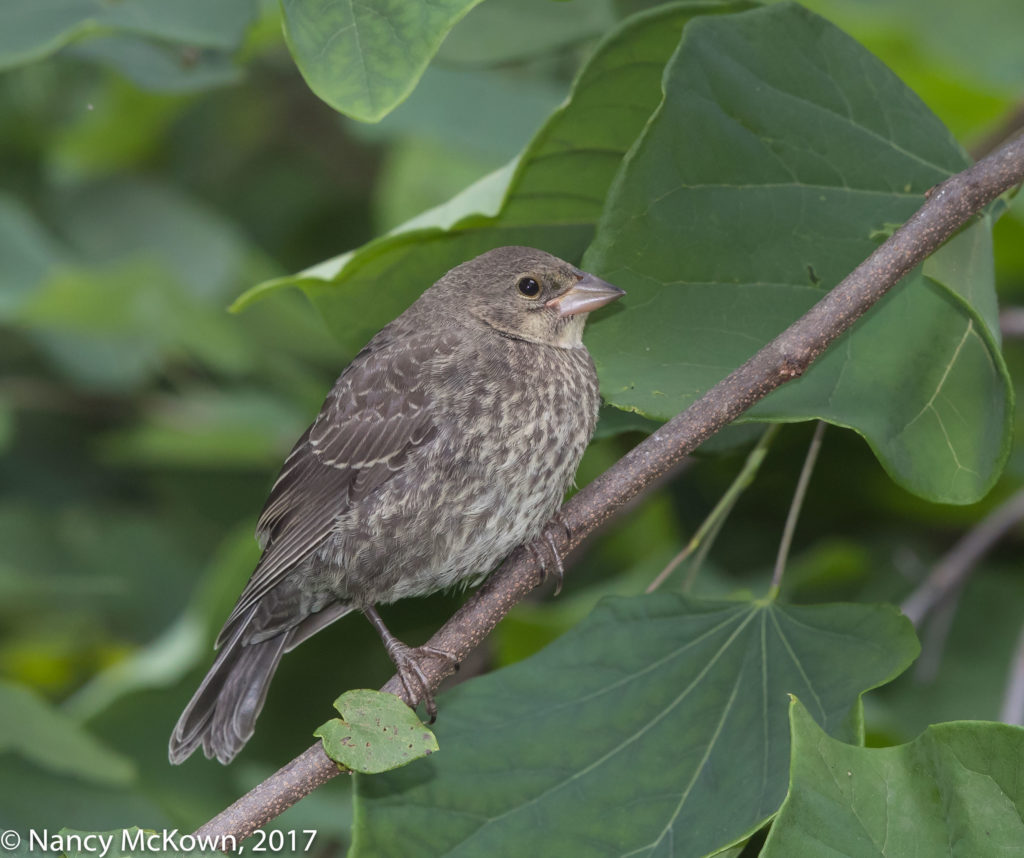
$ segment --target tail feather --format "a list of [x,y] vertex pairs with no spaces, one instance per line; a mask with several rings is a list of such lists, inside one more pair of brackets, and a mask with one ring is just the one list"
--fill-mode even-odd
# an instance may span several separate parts
[[271,680],[283,654],[293,649],[313,634],[351,611],[351,607],[336,603],[308,616],[299,623],[268,638],[258,639],[252,620],[260,608],[259,603],[237,620],[224,641],[212,666],[178,720],[169,741],[169,759],[174,765],[183,762],[201,745],[206,758],[215,758],[223,764],[229,764],[254,733],[255,722],[264,704]]
[[270,682],[284,651],[288,634],[284,633],[270,639],[256,643],[243,643],[238,635],[221,649],[213,665],[180,717],[170,739],[169,758],[173,764],[180,764],[201,745],[206,758],[215,758],[223,764],[229,763],[253,734],[256,719],[265,701]]

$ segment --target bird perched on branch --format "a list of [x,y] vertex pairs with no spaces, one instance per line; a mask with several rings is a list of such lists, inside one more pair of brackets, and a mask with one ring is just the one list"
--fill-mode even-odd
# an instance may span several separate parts
[[518,545],[536,540],[562,500],[593,432],[599,404],[597,373],[581,338],[587,313],[623,296],[623,291],[543,251],[503,246],[450,270],[407,310],[378,333],[337,379],[318,416],[289,454],[256,525],[263,555],[217,639],[218,656],[174,728],[169,747],[170,762],[179,764],[201,745],[206,756],[228,764],[251,736],[279,658],[318,631],[351,611],[362,611],[379,632],[410,697],[423,699],[432,717],[437,711],[418,662],[425,654],[447,656],[436,650],[410,648],[390,635],[374,606],[479,581]]

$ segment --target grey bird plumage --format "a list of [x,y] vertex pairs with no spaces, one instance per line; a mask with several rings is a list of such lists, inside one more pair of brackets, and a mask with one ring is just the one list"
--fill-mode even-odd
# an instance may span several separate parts
[[345,614],[361,609],[378,628],[406,684],[416,680],[415,651],[390,637],[373,606],[481,580],[517,545],[535,539],[559,506],[594,430],[599,402],[596,372],[581,337],[587,313],[623,295],[622,291],[540,250],[507,246],[490,251],[451,270],[373,338],[338,378],[315,421],[292,449],[259,518],[256,534],[264,553],[217,640],[218,657],[178,721],[170,741],[169,759],[179,764],[201,745],[206,756],[228,763],[251,736],[271,678],[282,655]]

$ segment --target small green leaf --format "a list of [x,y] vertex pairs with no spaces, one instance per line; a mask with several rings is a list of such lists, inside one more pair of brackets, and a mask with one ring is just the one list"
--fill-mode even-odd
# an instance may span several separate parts
[[824,855],[842,855],[851,858],[901,858],[905,856],[1018,856],[1024,843],[1024,728],[985,722],[953,722],[931,726],[913,742],[892,748],[865,748],[849,746],[823,733],[800,701],[794,698],[790,707],[792,752],[790,792],[771,830],[762,858],[819,858]]
[[433,732],[422,723],[411,708],[394,695],[371,690],[352,690],[340,696],[333,704],[342,717],[325,722],[313,734],[321,738],[326,754],[344,768],[366,774],[374,774],[398,768],[438,750],[438,744]]
[[315,94],[337,110],[362,121],[377,122],[409,95],[448,32],[479,0],[434,0],[428,3],[410,3],[405,0],[364,0],[358,3],[329,0],[281,0],[286,40],[300,71]]

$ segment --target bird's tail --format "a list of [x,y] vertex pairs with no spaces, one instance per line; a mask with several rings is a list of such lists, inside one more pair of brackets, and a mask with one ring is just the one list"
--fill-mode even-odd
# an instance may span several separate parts
[[257,643],[242,643],[241,629],[221,649],[214,663],[178,720],[169,742],[169,758],[172,764],[182,763],[201,744],[206,758],[216,757],[223,764],[229,763],[253,734],[256,719],[264,703],[271,679],[285,650],[287,632]]
[[313,634],[350,611],[349,607],[336,604],[308,617],[302,622],[269,638],[253,640],[250,621],[258,606],[236,621],[236,628],[223,644],[212,666],[178,720],[169,741],[169,759],[172,764],[182,763],[201,745],[205,756],[228,765],[253,734],[256,720],[264,704],[270,682],[283,654],[292,649]]

